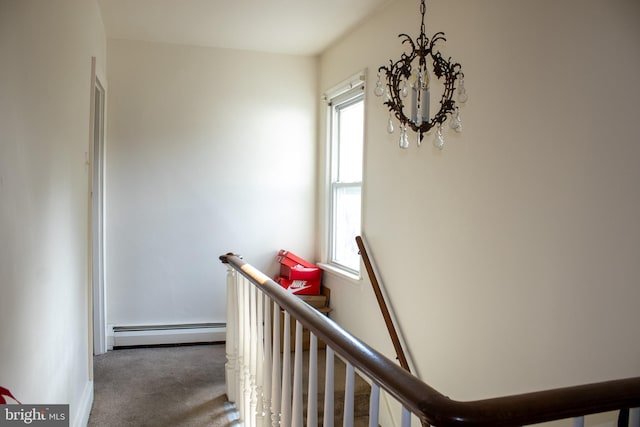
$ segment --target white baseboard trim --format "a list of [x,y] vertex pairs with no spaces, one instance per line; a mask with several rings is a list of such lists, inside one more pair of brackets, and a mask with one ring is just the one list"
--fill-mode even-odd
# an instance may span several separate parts
[[138,328],[132,327],[115,327],[113,333],[113,347],[155,345],[180,344],[208,342],[221,342],[226,340],[226,325],[222,324],[208,327],[186,327],[170,328],[142,327]]
[[107,351],[109,351],[113,350],[114,346],[114,337],[113,328],[114,327],[110,326],[107,331]]
[[88,381],[86,384],[78,406],[74,409],[74,405],[70,405],[70,411],[75,411],[69,414],[73,422],[69,423],[73,427],[85,427],[88,423],[93,403],[94,393],[93,381]]

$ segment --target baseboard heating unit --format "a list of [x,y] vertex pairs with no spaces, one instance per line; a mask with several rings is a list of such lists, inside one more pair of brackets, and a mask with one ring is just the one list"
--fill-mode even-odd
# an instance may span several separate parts
[[152,345],[162,345],[194,343],[217,342],[225,341],[226,331],[226,323],[194,323],[192,324],[152,325],[130,326],[113,326],[113,347],[122,347]]

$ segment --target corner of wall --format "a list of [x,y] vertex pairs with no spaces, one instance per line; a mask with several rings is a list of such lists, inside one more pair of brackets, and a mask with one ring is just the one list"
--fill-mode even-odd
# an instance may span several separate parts
[[[75,410],[71,418],[73,421],[69,424],[74,427],[82,427],[88,424],[90,414],[94,398],[94,385],[93,381],[87,381],[81,397],[78,404],[77,408],[74,408],[71,404],[70,411]],[[70,412],[70,416],[72,415]]]

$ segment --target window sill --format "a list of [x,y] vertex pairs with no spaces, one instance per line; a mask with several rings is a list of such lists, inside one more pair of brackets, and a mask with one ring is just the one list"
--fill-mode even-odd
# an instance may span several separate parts
[[324,271],[332,275],[339,277],[355,284],[356,284],[362,281],[362,276],[352,273],[340,268],[330,264],[322,263],[318,263],[318,266]]

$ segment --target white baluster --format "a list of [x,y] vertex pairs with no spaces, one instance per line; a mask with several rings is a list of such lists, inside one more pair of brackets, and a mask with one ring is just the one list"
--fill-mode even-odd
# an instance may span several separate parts
[[401,423],[401,427],[411,427],[411,413],[407,408],[403,406],[402,408]]
[[631,410],[630,408],[629,419],[629,427],[640,427],[640,408],[632,408]]
[[378,384],[372,383],[370,395],[369,412],[369,427],[379,427],[379,408],[380,392],[380,388]]
[[302,384],[303,370],[302,363],[303,347],[302,343],[303,331],[303,326],[297,319],[295,331],[296,332],[295,343],[294,371],[292,413],[291,426],[293,427],[303,427],[303,395]]
[[279,427],[281,418],[280,414],[281,404],[281,361],[280,344],[281,340],[280,329],[280,308],[274,300],[273,307],[273,330],[272,353],[272,379],[271,383],[272,387],[271,398],[271,417],[272,427]]
[[250,290],[252,286],[249,281],[245,279],[244,281],[245,287],[243,294],[244,327],[243,335],[244,343],[244,400],[245,426],[249,427],[253,426],[253,418],[251,410],[251,394],[252,390],[251,383],[251,329],[250,306]]
[[226,376],[225,380],[227,397],[230,402],[236,402],[237,396],[238,375],[237,366],[238,351],[237,338],[237,301],[236,274],[234,269],[228,264],[227,269],[227,309],[226,338],[225,345],[226,357],[225,372]]
[[251,390],[251,398],[250,403],[251,407],[250,412],[250,426],[256,426],[255,420],[257,419],[257,403],[258,399],[257,392],[257,368],[258,338],[257,311],[257,289],[252,285],[249,292],[250,336],[250,368]]
[[257,416],[256,423],[256,427],[264,427],[264,421],[263,390],[264,379],[263,375],[264,369],[264,309],[264,296],[261,290],[257,289],[256,292],[257,299],[256,304],[257,305],[256,310],[257,318],[256,322],[257,334],[256,374],[256,397],[257,401],[256,406],[256,412]]
[[581,417],[577,417],[573,418],[573,426],[576,427],[584,427],[584,416],[579,416]]
[[271,350],[272,336],[271,309],[271,300],[266,294],[264,297],[264,319],[263,342],[264,347],[263,350],[264,357],[263,364],[263,403],[264,417],[265,421],[263,425],[267,426],[271,424],[271,417],[272,367],[272,348]]
[[347,362],[346,366],[345,387],[343,425],[343,427],[353,427],[354,409],[354,368],[351,363]]
[[244,345],[245,343],[244,336],[245,327],[244,304],[245,280],[243,276],[238,276],[237,285],[237,297],[238,325],[237,337],[238,341],[238,360],[237,369],[238,381],[237,392],[238,394],[236,403],[237,403],[239,413],[240,421],[245,421],[245,414],[244,410],[245,406],[245,372],[244,365],[245,361],[244,354]]
[[326,360],[325,389],[323,427],[334,427],[334,350],[327,345],[325,354]]
[[306,427],[317,427],[317,402],[318,398],[317,387],[317,338],[314,334],[310,332],[310,338],[308,380],[307,419]]
[[290,336],[290,315],[286,310],[284,311],[283,346],[282,379],[281,413],[281,426],[291,426],[291,399],[292,395],[291,384],[291,359]]

